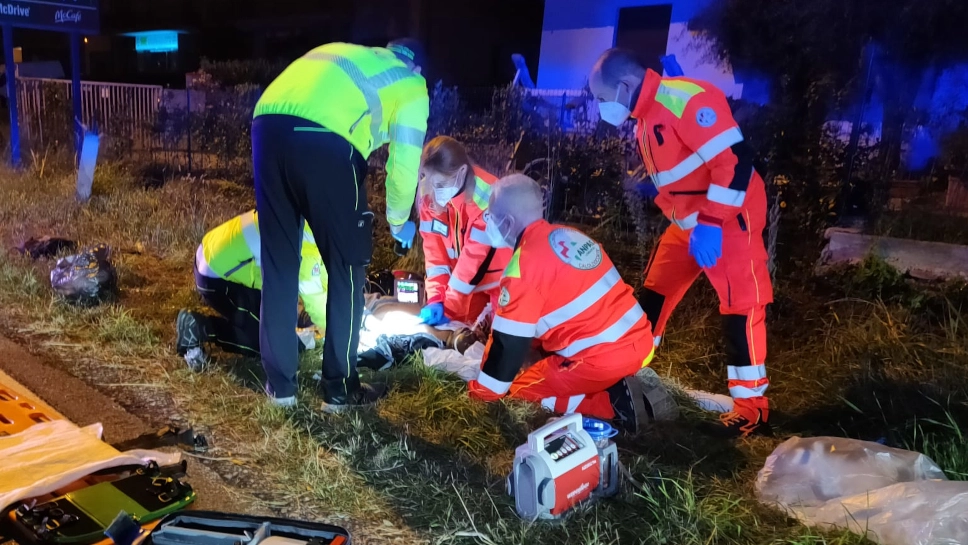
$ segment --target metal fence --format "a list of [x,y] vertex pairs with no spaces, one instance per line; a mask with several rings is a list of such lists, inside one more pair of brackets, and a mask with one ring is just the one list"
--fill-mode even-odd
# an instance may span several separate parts
[[82,119],[74,119],[72,110],[73,90],[70,80],[35,78],[17,78],[18,110],[21,122],[22,137],[30,144],[42,146],[68,136],[78,122],[90,129],[107,134],[114,138],[124,139],[132,149],[139,150],[151,149],[153,141],[151,127],[162,101],[163,88],[158,86],[82,81],[81,86]]

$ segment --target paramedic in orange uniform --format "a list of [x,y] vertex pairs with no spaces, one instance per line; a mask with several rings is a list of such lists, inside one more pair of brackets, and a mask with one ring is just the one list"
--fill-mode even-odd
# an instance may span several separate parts
[[418,202],[421,233],[425,258],[427,303],[420,315],[425,323],[434,327],[453,320],[473,325],[490,300],[495,308],[500,278],[511,256],[510,248],[493,248],[485,235],[485,225],[482,215],[488,207],[492,184],[496,178],[473,163],[463,145],[452,137],[438,136],[425,145],[421,161],[421,170],[423,194]]
[[722,416],[720,432],[734,437],[769,432],[767,390],[765,307],[774,300],[762,233],[766,220],[765,184],[752,165],[752,153],[732,115],[724,93],[710,83],[681,77],[665,78],[647,68],[628,50],[612,49],[605,52],[592,70],[588,85],[598,101],[602,119],[618,127],[630,117],[637,119],[636,135],[648,177],[637,186],[639,193],[652,198],[671,222],[647,268],[644,289],[640,301],[654,327],[657,343],[672,311],[701,272],[705,274],[718,294],[728,350],[728,387],[734,402],[734,410]]
[[[635,433],[648,419],[637,373],[649,364],[655,349],[648,318],[600,245],[576,229],[547,223],[543,218],[543,193],[537,182],[520,174],[501,179],[493,187],[485,226],[493,247],[514,248],[514,253],[501,280],[497,309],[479,377],[468,385],[471,397],[491,402],[506,395],[535,402],[558,414],[578,413],[603,419],[617,419],[626,430]],[[519,374],[534,340],[547,356]]]

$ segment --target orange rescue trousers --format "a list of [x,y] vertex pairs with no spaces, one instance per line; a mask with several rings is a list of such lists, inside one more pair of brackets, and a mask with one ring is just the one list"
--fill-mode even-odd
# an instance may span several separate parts
[[700,274],[704,272],[720,298],[720,312],[723,316],[723,327],[728,349],[728,387],[736,405],[735,411],[754,421],[756,408],[762,410],[764,419],[768,416],[768,401],[764,394],[769,384],[764,365],[767,353],[765,318],[765,306],[773,301],[772,285],[767,266],[767,255],[760,230],[746,232],[734,223],[724,226],[722,256],[714,267],[702,270],[688,251],[690,234],[673,224],[663,234],[646,270],[645,289],[640,297],[640,302],[653,326],[653,334],[658,345],[671,313]]
[[614,419],[615,415],[607,389],[649,364],[654,350],[653,346],[641,342],[631,344],[617,350],[586,359],[570,360],[558,355],[552,355],[540,360],[517,376],[510,387],[509,396],[541,404],[544,408],[559,414],[569,414],[577,412],[587,416],[608,420]]

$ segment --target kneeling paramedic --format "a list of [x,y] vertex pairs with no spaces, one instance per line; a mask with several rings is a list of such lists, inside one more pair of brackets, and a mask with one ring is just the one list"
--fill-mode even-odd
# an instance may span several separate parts
[[296,347],[290,340],[297,318],[292,310],[298,295],[299,245],[303,221],[311,227],[329,278],[322,376],[323,412],[335,412],[376,401],[386,389],[360,384],[356,361],[364,304],[365,272],[371,258],[373,213],[369,210],[365,180],[369,155],[389,142],[389,154],[386,162],[387,216],[392,236],[405,248],[410,248],[417,226],[408,220],[415,201],[420,157],[430,109],[426,82],[421,73],[423,50],[417,41],[406,39],[392,42],[384,49],[336,42],[318,47],[291,64],[265,91],[255,107],[252,140],[257,208],[260,219],[263,284],[261,326],[262,363],[267,377],[266,391],[276,404],[290,406],[296,403],[298,361]]
[[[259,332],[262,278],[259,260],[260,240],[258,217],[255,211],[249,211],[222,224],[207,233],[196,251],[194,270],[196,288],[203,301],[218,313],[219,317],[212,317],[182,309],[176,321],[178,353],[184,356],[194,349],[202,349],[203,343],[211,342],[228,352],[254,357],[260,356]],[[302,233],[298,293],[308,320],[320,330],[326,330],[327,274],[312,234],[307,225]],[[206,360],[204,352],[196,352],[187,358],[194,369]],[[304,348],[303,343],[296,340],[295,329],[290,338],[297,348]]]
[[[650,363],[655,349],[649,321],[627,285],[599,244],[573,228],[550,224],[543,219],[543,193],[537,183],[524,175],[512,175],[497,182],[493,187],[486,222],[487,233],[493,247],[514,248],[514,253],[502,278],[498,305],[479,377],[468,385],[471,397],[491,402],[506,395],[542,404],[547,409],[560,414],[578,413],[603,419],[617,419],[624,429],[635,434],[648,420],[641,385],[634,375]],[[534,340],[548,356],[520,373]]]
[[496,309],[500,278],[511,256],[510,248],[493,248],[485,234],[484,211],[488,208],[491,185],[498,179],[473,163],[463,145],[452,137],[438,136],[426,144],[421,161],[422,187],[425,191],[418,202],[426,270],[427,304],[421,312],[421,317],[426,324],[434,326],[453,320],[473,325],[489,301]]
[[637,120],[636,136],[649,178],[638,185],[641,194],[651,197],[671,222],[647,266],[641,303],[655,327],[656,340],[660,339],[671,313],[700,273],[704,273],[718,294],[728,352],[728,388],[734,400],[734,410],[721,416],[722,425],[713,430],[727,436],[745,436],[755,433],[769,434],[766,366],[766,305],[774,300],[762,233],[766,222],[765,183],[753,167],[753,155],[733,117],[724,93],[708,82],[679,77],[665,78],[643,66],[630,51],[614,49],[605,52],[593,69],[588,82],[599,103],[602,120],[619,126],[631,116]]

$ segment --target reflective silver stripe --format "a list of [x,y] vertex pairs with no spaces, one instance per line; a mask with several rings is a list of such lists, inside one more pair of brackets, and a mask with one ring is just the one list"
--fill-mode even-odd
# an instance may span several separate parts
[[457,251],[453,248],[447,248],[447,253],[448,257],[452,259],[457,259],[458,255]]
[[370,77],[365,76],[361,70],[350,60],[342,56],[320,51],[311,51],[304,56],[309,59],[331,62],[342,70],[353,82],[361,92],[369,110],[362,115],[371,115],[370,130],[373,141],[371,145],[371,151],[380,147],[385,143],[385,136],[380,134],[380,128],[383,120],[382,103],[379,96],[379,90],[409,77],[415,77],[414,73],[407,67],[394,67]]
[[657,347],[660,345],[661,341],[661,336],[654,336],[654,346]]
[[482,189],[479,185],[475,187],[475,191],[474,196],[479,199],[485,203],[488,203],[491,192],[491,188],[489,185]]
[[734,386],[729,388],[730,395],[735,399],[745,399],[764,396],[769,384],[767,383],[754,388],[750,388],[743,386]]
[[510,382],[504,382],[492,377],[481,371],[477,379],[477,381],[480,385],[497,394],[502,395],[508,392],[512,383]]
[[570,396],[565,414],[571,414],[575,412],[580,404],[585,398],[585,394],[579,394],[581,395]]
[[744,138],[739,128],[733,127],[716,136],[698,149],[696,153],[706,162],[710,161],[720,154],[736,144],[742,142]]
[[537,336],[542,336],[551,329],[562,324],[578,315],[592,306],[613,287],[622,280],[619,272],[613,266],[603,277],[573,300],[554,311],[542,317],[537,324]]
[[427,267],[426,272],[427,278],[432,278],[436,276],[445,275],[451,275],[451,270],[449,266],[445,266],[437,266]]
[[461,280],[455,276],[451,276],[448,283],[448,287],[462,294],[467,295],[473,293],[475,286],[465,282]]
[[753,365],[751,366],[728,366],[727,368],[729,380],[755,381],[767,378],[766,365]]
[[530,324],[511,320],[501,316],[496,316],[492,324],[492,329],[506,334],[520,337],[531,338],[535,337],[536,324]]
[[684,218],[680,219],[673,218],[671,221],[683,230],[689,230],[695,227],[698,223],[698,211],[689,215]]
[[303,239],[303,241],[315,245],[315,241],[314,237],[312,233],[309,228],[304,228]]
[[745,199],[746,191],[733,190],[719,185],[711,184],[707,192],[707,199],[712,202],[734,207],[738,207],[742,205]]
[[433,222],[431,221],[421,221],[419,225],[419,230],[422,232],[429,233],[433,233],[432,228]]
[[196,267],[200,275],[210,278],[217,279],[221,277],[211,269],[207,261],[204,256],[204,250],[202,245],[199,245],[196,251]]
[[322,293],[325,290],[323,290],[321,281],[317,279],[318,280],[303,280],[299,282],[298,286],[298,290],[300,294],[308,294],[306,295]]
[[407,126],[397,125],[390,126],[390,140],[395,143],[400,144],[404,144],[414,146],[422,149],[425,138],[425,131]]
[[495,282],[476,286],[473,292],[485,292],[500,286],[500,280]]
[[250,211],[241,215],[241,230],[245,241],[257,265],[261,266],[261,245],[259,232],[257,224],[255,220],[255,211]]
[[633,307],[614,323],[597,335],[576,341],[563,349],[556,352],[563,357],[571,357],[588,348],[602,344],[614,342],[618,340],[640,321],[644,317],[644,313],[638,303],[635,303]]
[[542,407],[552,412],[554,412],[557,399],[556,397],[551,397],[547,398],[543,398],[541,402]]
[[470,234],[470,239],[475,242],[488,246],[492,245],[491,244],[485,232],[482,230],[476,228],[472,228]]
[[725,131],[713,138],[688,157],[675,166],[668,170],[655,174],[653,178],[657,187],[662,187],[679,181],[689,175],[701,166],[704,162],[708,162],[735,144],[744,141],[741,131],[735,127]]

